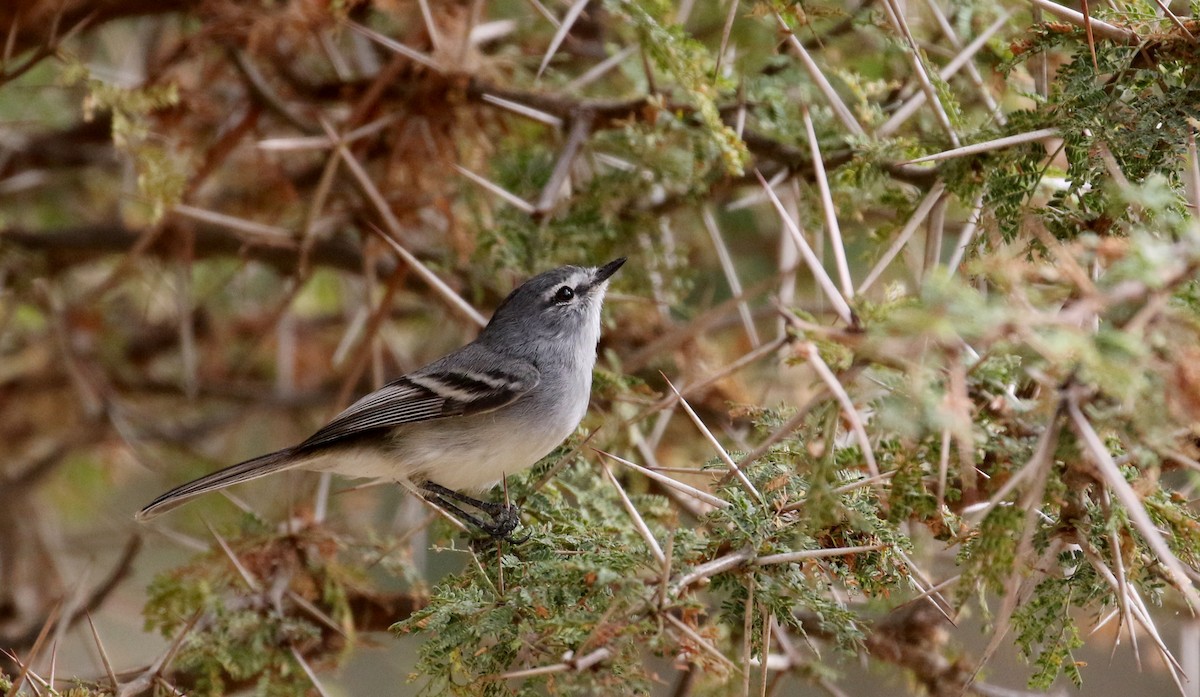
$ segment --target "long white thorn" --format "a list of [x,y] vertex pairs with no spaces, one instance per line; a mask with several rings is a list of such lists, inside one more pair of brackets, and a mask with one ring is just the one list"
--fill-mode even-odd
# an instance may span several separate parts
[[848,324],[854,324],[853,314],[846,300],[838,290],[797,225],[788,213],[772,188],[759,171],[755,170],[756,175],[800,252],[815,280],[825,293],[840,318]]
[[831,240],[842,293],[847,300],[854,298],[854,290],[849,271],[839,224],[814,126],[809,110],[806,105],[801,111],[810,147],[816,184],[819,192],[827,230]]
[[1200,597],[1183,567],[1182,563],[1170,549],[1163,536],[1156,528],[1140,498],[1120,471],[1101,439],[1081,410],[1077,395],[1073,393],[1068,396],[1068,412],[1078,434],[1089,452],[1099,473],[1125,509],[1133,526],[1143,538],[1163,566],[1164,571],[1172,583],[1183,595],[1193,615],[1200,613]]

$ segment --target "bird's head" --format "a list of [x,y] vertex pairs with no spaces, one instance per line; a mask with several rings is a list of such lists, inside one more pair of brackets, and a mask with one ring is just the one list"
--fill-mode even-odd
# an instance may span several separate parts
[[526,281],[512,291],[498,307],[479,340],[489,342],[502,337],[506,341],[527,343],[543,341],[566,341],[594,347],[599,338],[600,322],[600,311],[609,280],[625,262],[624,257],[597,267],[564,266],[544,272]]

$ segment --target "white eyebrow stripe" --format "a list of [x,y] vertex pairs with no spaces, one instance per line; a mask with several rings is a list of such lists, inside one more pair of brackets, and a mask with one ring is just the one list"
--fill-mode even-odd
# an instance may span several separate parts
[[583,269],[574,271],[571,276],[556,284],[547,290],[542,296],[544,301],[550,301],[554,299],[558,290],[564,286],[568,286],[574,290],[587,281],[591,276],[588,270]]

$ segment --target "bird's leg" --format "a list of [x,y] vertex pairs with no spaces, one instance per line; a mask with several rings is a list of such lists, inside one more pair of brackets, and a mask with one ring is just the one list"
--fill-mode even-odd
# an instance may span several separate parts
[[[420,487],[427,491],[426,498],[451,510],[463,520],[473,525],[494,538],[514,542],[519,542],[512,539],[511,533],[520,523],[518,509],[510,505],[478,500],[432,482],[423,482]],[[491,518],[491,522],[484,522],[478,517],[465,511],[450,500],[465,504],[482,512]]]

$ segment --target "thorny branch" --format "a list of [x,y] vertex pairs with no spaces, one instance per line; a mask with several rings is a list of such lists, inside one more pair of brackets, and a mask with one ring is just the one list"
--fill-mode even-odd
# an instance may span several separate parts
[[[1153,249],[1164,261],[1156,272],[1105,284],[1108,268],[1133,253],[1117,246],[1139,229],[1125,219],[1093,250],[1054,244],[1049,233],[1038,237],[1054,258],[1015,262],[1031,252],[996,231],[999,207],[990,198],[989,163],[1012,148],[1034,146],[1068,133],[1057,124],[979,141],[918,159],[947,164],[881,159],[872,148],[871,121],[895,109],[918,86],[941,134],[930,137],[917,116],[905,121],[906,139],[915,133],[920,147],[948,138],[953,144],[963,124],[949,122],[953,83],[933,85],[931,56],[971,61],[918,41],[900,2],[884,10],[907,49],[908,74],[882,82],[902,85],[878,103],[871,84],[835,74],[820,52],[825,41],[855,40],[863,25],[846,16],[824,32],[794,30],[795,13],[765,20],[783,50],[768,56],[779,60],[790,50],[833,112],[819,135],[808,128],[807,139],[775,136],[790,103],[750,100],[744,83],[730,104],[728,94],[705,83],[717,117],[707,121],[699,89],[672,82],[670,72],[649,59],[653,46],[628,45],[610,57],[604,52],[618,34],[604,25],[606,11],[583,0],[535,11],[552,24],[554,38],[544,47],[522,44],[523,56],[541,57],[543,83],[512,87],[504,77],[511,69],[481,49],[482,2],[460,16],[435,5],[399,3],[419,21],[394,25],[395,38],[369,28],[364,16],[374,9],[354,6],[344,19],[283,4],[279,13],[221,3],[88,3],[77,0],[57,6],[22,1],[0,9],[0,26],[8,29],[0,86],[20,80],[80,37],[121,17],[172,13],[201,18],[206,34],[186,41],[164,31],[154,52],[146,51],[148,83],[185,75],[192,59],[204,56],[204,78],[240,97],[245,109],[205,101],[194,86],[180,104],[138,113],[126,104],[82,123],[27,136],[5,137],[0,193],[43,193],[58,179],[98,172],[113,178],[147,162],[113,140],[133,141],[120,123],[141,117],[161,130],[146,139],[166,149],[197,146],[180,197],[163,220],[149,224],[136,215],[88,204],[49,220],[83,218],[72,225],[14,223],[0,233],[0,290],[25,284],[31,278],[89,287],[88,266],[121,256],[94,310],[92,298],[74,297],[58,311],[57,339],[82,353],[96,344],[97,328],[138,314],[114,309],[146,258],[186,279],[208,259],[254,260],[274,269],[292,284],[266,324],[260,314],[211,327],[204,308],[142,325],[124,335],[126,345],[89,354],[92,370],[111,368],[104,361],[124,360],[138,368],[105,380],[108,418],[116,413],[119,400],[178,396],[181,389],[162,368],[179,353],[205,354],[206,361],[190,365],[198,381],[189,409],[213,397],[258,404],[308,406],[338,382],[313,367],[330,362],[319,339],[322,329],[344,329],[338,353],[353,356],[341,381],[346,402],[371,361],[378,375],[414,362],[413,349],[386,339],[384,320],[406,267],[439,278],[430,268],[465,269],[481,246],[507,261],[541,259],[539,246],[575,245],[570,228],[555,226],[588,204],[578,185],[594,175],[593,138],[635,127],[651,131],[665,122],[693,135],[723,123],[735,132],[751,158],[744,176],[710,172],[697,181],[601,202],[600,213],[573,224],[595,232],[596,244],[633,244],[611,221],[637,226],[643,246],[660,260],[652,320],[632,321],[639,298],[625,296],[620,333],[609,332],[601,351],[613,358],[604,364],[646,383],[625,391],[609,384],[595,400],[630,429],[647,466],[612,456],[668,489],[700,502],[694,509],[697,527],[714,538],[738,527],[721,518],[737,507],[717,494],[723,484],[686,464],[684,483],[654,458],[677,455],[672,415],[681,407],[746,494],[757,518],[785,528],[804,518],[811,503],[808,496],[775,499],[776,488],[802,480],[810,486],[826,466],[873,475],[829,488],[833,497],[870,489],[877,513],[902,508],[907,524],[928,526],[941,539],[965,548],[976,541],[979,519],[1008,512],[1015,501],[1028,514],[1019,530],[1015,562],[1004,570],[1013,593],[1005,598],[1005,619],[1030,594],[1033,538],[1080,521],[1042,501],[1047,478],[1058,473],[1058,407],[1046,427],[1033,418],[1042,393],[1067,380],[1057,340],[1087,352],[1101,327],[1141,338],[1170,324],[1152,350],[1173,343],[1189,346],[1195,335],[1169,322],[1199,265],[1193,243],[1176,229],[1174,245]],[[664,542],[659,522],[639,508],[636,477],[631,482],[606,474],[653,568],[635,616],[658,622],[686,656],[679,691],[694,686],[703,661],[745,672],[740,683],[748,690],[754,661],[759,661],[764,692],[772,672],[811,673],[789,630],[757,606],[770,590],[749,580],[745,607],[738,614],[742,661],[731,659],[709,617],[694,609],[708,583],[790,567],[818,576],[829,573],[816,559],[884,551],[887,545],[846,543],[836,528],[821,528],[817,548],[760,551],[742,541],[711,548],[705,558],[675,556],[673,529]],[[1088,466],[1068,460],[1066,467],[1090,472],[1107,520],[1120,504],[1157,561],[1151,570],[1197,603],[1187,549],[1173,551],[1141,498],[1151,475],[1128,483],[1118,465],[1139,464],[1130,453],[1115,458],[1116,442],[1134,452],[1142,445],[1108,422],[1102,412],[1118,399],[1099,390],[1072,393],[1068,414]],[[929,694],[959,694],[985,685],[970,686],[976,666],[967,658],[952,660],[941,615],[923,595],[939,596],[930,576],[902,555],[919,598],[873,624],[862,648],[872,656],[908,669]],[[321,628],[312,643],[287,646],[315,684],[309,665],[340,653],[348,639],[329,607],[289,585],[313,569],[294,564],[299,549],[247,553],[226,546],[231,563],[252,583],[233,600],[236,609],[274,610],[284,618],[304,618]],[[674,286],[703,255],[672,230],[685,230],[686,217],[699,198],[722,216],[763,203],[765,194],[778,214],[733,236],[729,226],[711,225],[719,248],[771,247],[773,252],[722,261],[733,298],[701,309],[684,302],[688,292],[722,297],[702,284]],[[1153,32],[1115,20],[1105,22],[1049,1],[1034,4],[1069,24],[1042,24],[1051,33],[1086,31],[1090,51],[1102,54],[1108,44],[1139,47],[1134,66],[1195,56],[1194,19],[1170,16],[1174,28]],[[499,680],[600,672],[622,658],[606,633],[608,613],[572,652],[546,656],[542,645],[520,656],[530,667],[489,676]],[[987,292],[954,285],[959,297],[982,298],[966,320],[952,300],[904,326],[903,308],[927,311],[937,287],[947,212],[965,187],[976,202],[950,267]],[[277,384],[309,380],[303,388],[268,393],[212,356],[229,340],[256,336],[255,349],[277,342],[279,354],[298,367]],[[549,66],[580,67],[579,58],[604,59],[591,70],[614,71],[626,56],[640,58],[643,96],[579,97],[585,90],[551,87]],[[1125,578],[1124,555],[1147,551],[1108,530],[1113,561],[1075,530],[1088,561],[1118,596],[1123,615],[1158,637],[1133,581]],[[291,307],[313,276],[308,266],[367,278],[360,304],[347,302],[320,317],[297,322]],[[380,630],[409,617],[425,604],[419,593],[384,593],[354,588],[344,602],[358,630]],[[133,693],[170,685],[193,690],[205,676],[168,669],[189,633],[214,629],[216,618],[205,611],[183,623],[174,646],[149,669],[116,677]],[[37,342],[21,345],[18,368],[0,375],[0,399],[15,400],[72,384],[57,366],[38,363]],[[762,314],[750,308],[764,297],[779,306],[790,333],[726,356],[707,355],[737,311],[745,336],[755,337]],[[524,189],[519,195],[488,180],[513,163],[490,167],[516,133],[550,140],[545,171],[506,173]],[[877,234],[884,239],[901,192],[908,204],[925,198],[855,293],[850,266]],[[471,172],[475,183],[521,213],[518,236],[496,208],[482,206],[463,215],[450,172]],[[804,296],[816,311],[803,318],[796,312],[797,267],[823,277],[831,243],[842,284]],[[179,429],[146,430],[157,441],[197,449],[218,427],[239,416],[199,418]],[[1121,142],[1098,146],[1106,170],[1123,191],[1141,185],[1120,168],[1138,157],[1122,152]],[[380,219],[408,265],[371,251],[361,231]],[[66,450],[64,445],[11,480],[9,492],[43,482]],[[81,605],[92,609],[118,584],[136,552],[136,539],[107,578]],[[648,395],[664,364],[696,377],[676,394]],[[1161,372],[1185,387],[1200,383],[1183,359],[1155,354]],[[869,203],[870,185],[839,189],[839,173],[861,180],[883,174],[886,206]],[[887,399],[907,400],[909,427],[901,436],[885,429]],[[811,371],[788,374],[780,347],[799,337]],[[724,53],[735,25],[758,20],[732,1],[720,20]],[[810,194],[800,183],[828,174],[816,187],[828,237],[811,224]],[[802,611],[796,614],[808,639],[833,640],[835,630]],[[1012,453],[997,448],[991,434],[1033,445],[1034,457],[1006,460]],[[298,46],[328,59],[337,78],[313,77]],[[950,413],[937,413],[939,449],[923,441],[929,403]],[[1196,463],[1186,433],[1167,450],[1175,463]],[[778,478],[753,483],[745,472],[786,463],[789,470]],[[907,274],[904,256],[926,235],[920,273]],[[779,269],[738,291],[738,272],[749,268]],[[992,370],[989,359],[1014,357],[1037,366],[1010,371]],[[1198,411],[1186,394],[1170,404],[1172,419]],[[29,646],[52,624],[48,619],[17,638]],[[735,69],[737,55],[716,56],[714,72]],[[495,278],[479,284],[481,297],[498,302]],[[950,385],[952,398],[928,399],[930,386]],[[636,181],[642,165],[610,158]],[[980,271],[958,264],[978,246]],[[0,341],[15,311],[0,306]],[[954,17],[954,27],[976,25],[983,15]],[[226,689],[250,688],[255,678],[229,679]],[[424,298],[459,297],[448,285]],[[371,286],[374,279],[390,279],[381,299]],[[214,56],[198,50],[208,40],[224,49]],[[756,383],[742,375],[758,369],[772,376]],[[1003,274],[985,265],[1009,254]],[[1006,309],[989,302],[996,294],[1010,293]],[[774,410],[775,399],[791,400],[794,411]],[[1084,492],[1072,490],[1070,505],[1083,507]],[[180,290],[179,304],[194,308],[196,299]],[[471,550],[471,559],[486,580],[485,562]],[[147,315],[161,312],[154,301],[137,310]],[[861,223],[842,243],[841,226]],[[1047,165],[1039,159],[1023,163],[1031,172]],[[831,304],[843,322],[829,326]],[[303,206],[303,224],[287,210]],[[464,217],[483,230],[473,238]],[[1069,196],[1044,205],[1058,211]],[[1159,650],[1170,659],[1169,647],[1159,639]],[[942,18],[939,31],[947,33],[950,19]]]

